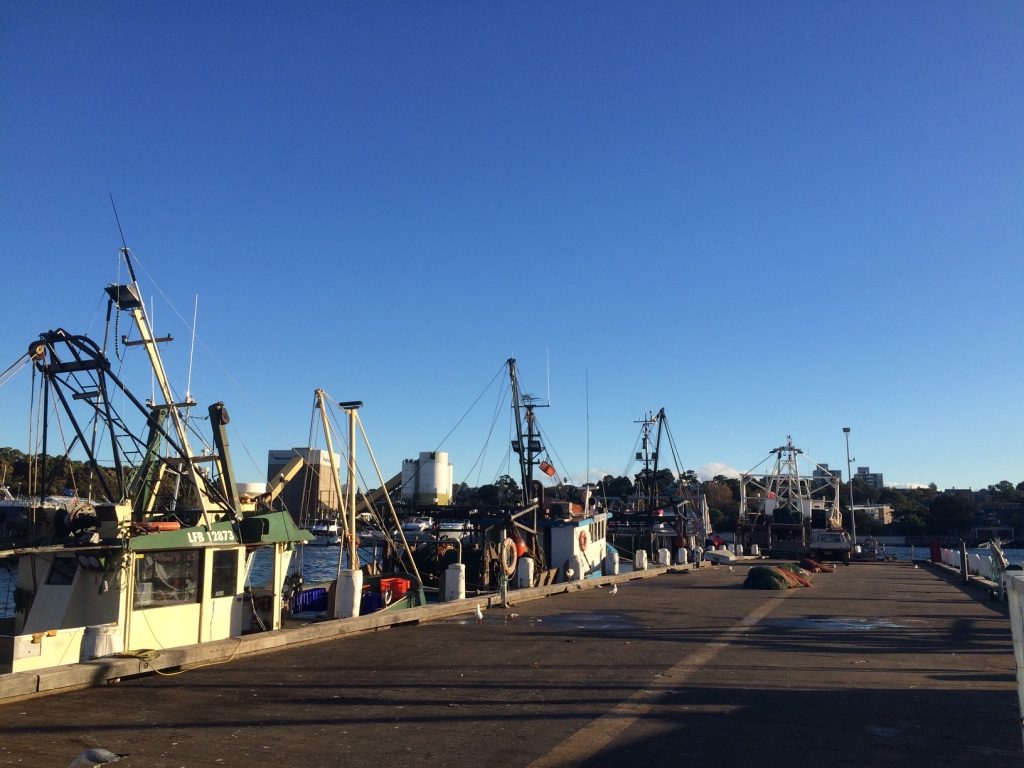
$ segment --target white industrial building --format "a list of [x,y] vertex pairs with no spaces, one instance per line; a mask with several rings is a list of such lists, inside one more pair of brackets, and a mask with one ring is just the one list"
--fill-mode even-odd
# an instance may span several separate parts
[[418,459],[405,459],[402,464],[401,499],[415,504],[436,505],[447,505],[451,503],[453,492],[453,468],[448,459],[448,452],[421,452]]

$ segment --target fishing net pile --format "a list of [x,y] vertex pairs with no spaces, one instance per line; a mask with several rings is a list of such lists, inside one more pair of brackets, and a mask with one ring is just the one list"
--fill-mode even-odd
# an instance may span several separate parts
[[814,573],[832,573],[834,570],[834,566],[821,563],[810,558],[805,558],[800,562],[800,566],[807,571]]
[[756,566],[751,568],[743,585],[745,588],[782,590],[801,587],[811,587],[812,583],[809,578],[808,572],[794,564],[784,564],[777,566]]

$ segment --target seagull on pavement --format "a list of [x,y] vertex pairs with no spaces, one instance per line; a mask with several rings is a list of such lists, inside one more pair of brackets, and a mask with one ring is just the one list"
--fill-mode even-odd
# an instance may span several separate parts
[[115,762],[128,755],[115,753],[105,749],[99,748],[89,748],[80,753],[68,766],[68,768],[90,768]]
[[611,590],[610,594],[617,594],[618,588],[617,584],[614,584]]
[[475,608],[475,616],[478,623],[482,622],[484,617],[481,608],[478,603]]

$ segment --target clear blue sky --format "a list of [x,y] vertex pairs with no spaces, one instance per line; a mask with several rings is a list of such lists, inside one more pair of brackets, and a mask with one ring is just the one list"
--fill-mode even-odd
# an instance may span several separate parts
[[[56,327],[102,335],[105,284],[116,281],[119,238],[107,194],[114,195],[145,293],[155,299],[155,329],[179,340],[165,351],[175,386],[185,389],[193,300],[200,299],[192,393],[203,403],[224,399],[232,414],[232,439],[240,480],[262,480],[266,450],[306,444],[314,389],[367,403],[361,415],[386,472],[440,443],[510,356],[517,357],[525,390],[553,400],[540,419],[563,472],[576,478],[629,471],[639,416],[664,406],[684,468],[752,468],[789,435],[815,460],[846,469],[842,426],[850,425],[852,456],[892,482],[965,487],[1024,480],[1024,300],[1024,6],[1017,2],[736,2],[22,3],[3,0],[0,30],[0,253],[4,280],[0,371],[41,332]],[[485,483],[504,471],[509,419],[503,410],[482,465],[468,475],[485,444],[498,392],[493,387],[446,442],[457,480]],[[0,445],[27,448],[29,372],[0,388]]]

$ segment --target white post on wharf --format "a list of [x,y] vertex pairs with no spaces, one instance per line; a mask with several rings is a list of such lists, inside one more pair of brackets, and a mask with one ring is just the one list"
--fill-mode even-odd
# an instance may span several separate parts
[[345,531],[346,537],[342,545],[348,548],[348,569],[340,569],[341,561],[340,555],[336,596],[335,617],[342,618],[359,616],[362,593],[363,574],[360,564],[356,541],[355,446],[356,410],[363,405],[362,401],[339,402],[339,406],[345,410],[349,418],[349,447],[345,513],[349,516]]
[[[1009,595],[1010,620],[1017,680],[1018,704],[1018,715],[1024,716],[1024,575],[1019,572],[1007,572],[1006,578]],[[1022,718],[1022,739],[1024,739],[1024,718]]]

